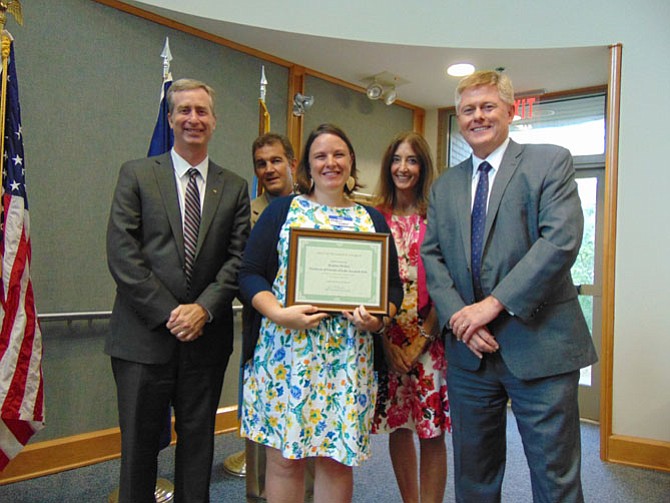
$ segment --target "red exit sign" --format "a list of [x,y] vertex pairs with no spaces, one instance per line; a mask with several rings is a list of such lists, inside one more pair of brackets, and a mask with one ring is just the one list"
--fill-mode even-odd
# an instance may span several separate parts
[[539,100],[535,97],[528,97],[524,98],[515,100],[515,115],[522,119],[531,119],[533,116],[533,105]]

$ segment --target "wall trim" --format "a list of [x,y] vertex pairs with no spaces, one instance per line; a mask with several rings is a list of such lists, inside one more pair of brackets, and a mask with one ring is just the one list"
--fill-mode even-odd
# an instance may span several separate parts
[[[57,473],[115,459],[120,457],[120,429],[116,427],[27,445],[9,464],[0,474],[0,485],[3,485]],[[215,434],[229,433],[238,430],[237,406],[218,408],[215,429]],[[176,442],[173,417],[172,444]]]
[[[118,427],[28,445],[6,468],[0,475],[0,485],[4,485],[74,469],[106,461],[120,457],[120,432]],[[608,461],[635,467],[670,472],[670,443],[628,436],[614,435],[608,438]],[[215,430],[215,434],[224,434],[238,431],[237,406],[231,406],[218,409]],[[174,445],[176,436],[173,428],[172,436]]]
[[620,113],[620,99],[622,48],[621,44],[610,45],[610,73],[607,94],[606,127],[605,191],[603,233],[603,261],[601,351],[600,359],[601,369],[600,428],[600,456],[603,461],[612,461],[609,450],[613,423],[613,373],[615,300],[616,264],[617,201],[618,193],[618,156]]
[[608,440],[608,454],[607,461],[630,466],[663,471],[670,473],[670,442],[660,441],[650,439],[619,435],[611,435]]
[[[93,0],[98,3],[147,20],[209,41],[266,61],[291,69],[298,66],[291,62],[256,49],[184,24],[118,0]],[[305,74],[325,80],[329,82],[364,94],[366,90],[363,86],[356,85],[313,69],[301,68],[303,80]],[[425,109],[401,100],[395,100],[394,105],[410,109],[413,113],[414,130],[423,134],[423,118],[425,114]],[[292,101],[294,93],[289,92],[288,101],[289,111],[287,128],[289,129],[293,126],[290,122],[292,114]],[[293,146],[298,151],[297,144]],[[288,82],[290,88],[292,83]]]
[[95,2],[106,6],[141,18],[188,34],[235,50],[284,67],[290,67],[293,63],[283,59],[216,35],[201,30],[137,7],[130,5],[118,0],[94,0]]

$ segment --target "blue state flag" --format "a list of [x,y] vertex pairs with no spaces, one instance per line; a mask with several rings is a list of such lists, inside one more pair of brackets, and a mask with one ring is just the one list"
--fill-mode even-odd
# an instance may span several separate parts
[[172,84],[172,79],[169,77],[163,81],[158,117],[155,126],[147,156],[155,156],[167,152],[172,148],[174,141],[173,132],[168,123],[168,105],[166,97],[168,90]]

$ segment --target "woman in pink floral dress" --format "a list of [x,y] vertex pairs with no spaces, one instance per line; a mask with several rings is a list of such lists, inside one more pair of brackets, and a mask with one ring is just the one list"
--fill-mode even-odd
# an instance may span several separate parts
[[[396,136],[387,149],[383,158],[378,189],[378,208],[385,217],[393,235],[398,252],[400,274],[404,288],[404,299],[393,324],[386,330],[385,349],[389,370],[379,375],[379,387],[372,433],[389,432],[389,451],[403,502],[442,502],[445,490],[447,467],[444,433],[450,429],[450,423],[446,381],[446,365],[443,340],[440,336],[437,315],[427,294],[424,269],[420,256],[420,248],[426,229],[425,219],[429,189],[435,175],[429,148],[423,137],[416,133],[406,132]],[[414,442],[414,433],[418,434],[420,451],[418,462]]]

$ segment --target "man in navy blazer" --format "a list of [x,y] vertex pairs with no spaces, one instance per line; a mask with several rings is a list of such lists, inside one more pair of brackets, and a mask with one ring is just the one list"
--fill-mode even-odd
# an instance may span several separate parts
[[[249,198],[246,180],[208,160],[208,145],[216,125],[213,90],[202,82],[183,78],[174,82],[168,92],[169,122],[174,134],[174,148],[166,154],[127,162],[122,166],[112,204],[107,233],[108,265],[118,287],[105,349],[110,356],[117,389],[122,445],[119,503],[153,503],[160,436],[168,404],[173,403],[178,438],[175,462],[175,500],[179,502],[208,502],[213,450],[215,418],[228,359],[232,351],[233,335],[232,302],[237,293],[237,275],[249,229]],[[195,180],[200,200],[200,222],[192,267],[185,267],[185,200],[190,177]]]
[[[534,502],[583,502],[580,472],[581,450],[577,394],[580,369],[595,362],[597,358],[570,273],[580,247],[583,229],[583,217],[570,152],[554,145],[519,145],[507,137],[515,111],[512,84],[507,75],[483,70],[461,80],[456,92],[456,110],[460,130],[473,151],[473,156],[442,174],[431,190],[426,237],[422,249],[430,294],[436,306],[446,339],[450,409],[453,428],[456,498],[460,502],[499,502],[506,457],[506,410],[509,399],[519,427],[531,475]],[[473,278],[472,211],[480,176],[488,177],[488,198],[483,202],[485,214],[481,255],[473,258],[480,277]],[[488,173],[477,168],[486,160]]]

